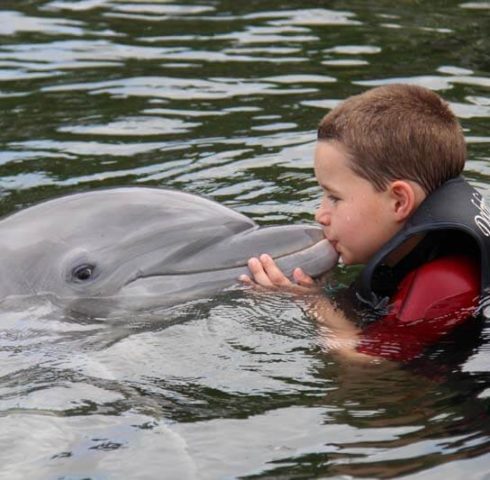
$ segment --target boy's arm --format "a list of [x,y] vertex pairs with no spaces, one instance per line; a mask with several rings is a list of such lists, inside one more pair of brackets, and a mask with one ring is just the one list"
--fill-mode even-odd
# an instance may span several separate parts
[[241,281],[248,284],[256,284],[269,288],[285,288],[301,295],[307,296],[309,305],[308,310],[318,323],[323,347],[330,353],[339,355],[343,359],[359,361],[373,361],[376,357],[358,352],[356,348],[360,340],[361,330],[343,314],[321,291],[316,285],[313,279],[299,268],[295,269],[293,273],[294,283],[285,276],[269,255],[264,254],[257,258],[251,258],[247,263],[253,279],[245,275],[240,276]]
[[[249,263],[250,270],[257,284],[267,287],[284,287],[304,296],[309,313],[316,319],[324,348],[332,354],[336,354],[342,359],[362,362],[384,359],[398,362],[410,360],[422,352],[428,345],[432,344],[477,313],[480,285],[480,264],[472,258],[465,255],[455,255],[438,258],[414,270],[403,279],[398,288],[397,293],[391,300],[390,311],[377,321],[361,330],[317,288],[314,287],[314,281],[301,271],[295,272],[296,285],[283,275],[269,256],[264,255],[257,259],[251,259]],[[253,283],[248,276],[248,282]]]

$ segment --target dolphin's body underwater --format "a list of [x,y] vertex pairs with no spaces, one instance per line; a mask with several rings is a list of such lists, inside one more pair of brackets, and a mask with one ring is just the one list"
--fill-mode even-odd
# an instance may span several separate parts
[[71,305],[100,306],[117,306],[131,310],[173,304],[193,298],[209,295],[236,283],[240,274],[247,273],[247,258],[267,252],[271,254],[286,274],[290,275],[294,267],[299,266],[311,275],[316,276],[332,268],[337,263],[337,253],[324,237],[321,228],[308,225],[277,226],[260,228],[249,218],[215,202],[187,193],[155,188],[128,187],[74,194],[40,203],[0,220],[0,300],[13,296],[51,295]]

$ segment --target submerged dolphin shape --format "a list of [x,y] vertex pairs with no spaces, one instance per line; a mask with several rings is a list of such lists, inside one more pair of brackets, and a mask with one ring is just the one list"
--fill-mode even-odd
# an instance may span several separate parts
[[337,263],[337,253],[324,237],[320,227],[308,225],[276,226],[261,228],[247,217],[217,203],[192,194],[156,188],[127,187],[74,194],[40,203],[0,220],[0,300],[10,296],[47,294],[71,303],[97,305],[115,305],[131,309],[161,306],[211,294],[236,283],[240,274],[248,273],[247,258],[266,252],[272,255],[286,274],[290,275],[294,267],[301,267],[314,277],[332,268]]

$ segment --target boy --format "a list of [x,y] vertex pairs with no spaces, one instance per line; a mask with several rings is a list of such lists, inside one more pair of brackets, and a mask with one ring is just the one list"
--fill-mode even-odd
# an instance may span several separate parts
[[[357,315],[362,307],[362,322],[357,324],[325,297],[317,298],[313,313],[329,331],[330,347],[340,353],[357,358],[385,357],[394,360],[407,360],[419,354],[423,348],[454,328],[476,312],[478,294],[489,287],[490,215],[481,196],[461,177],[466,157],[466,145],[460,125],[446,103],[435,93],[422,87],[410,85],[387,85],[349,98],[324,117],[319,126],[314,165],[316,177],[323,191],[323,200],[314,217],[324,228],[326,238],[331,242],[346,265],[366,264],[359,278],[349,290],[351,304],[357,302]],[[265,254],[249,260],[249,266],[254,282],[265,287],[290,287],[294,285],[276,266],[270,257]],[[294,273],[295,288],[310,292],[315,282],[298,268]],[[249,277],[243,275],[242,282],[254,283]]]

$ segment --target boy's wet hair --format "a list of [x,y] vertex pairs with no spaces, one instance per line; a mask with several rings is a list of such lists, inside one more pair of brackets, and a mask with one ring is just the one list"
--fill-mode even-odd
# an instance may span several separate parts
[[375,88],[358,95],[350,97],[326,115],[322,120],[318,129],[318,140],[329,140],[338,141],[347,150],[351,162],[350,166],[355,173],[371,182],[378,191],[385,190],[389,182],[402,179],[416,181],[428,195],[446,181],[461,174],[466,160],[466,144],[460,124],[448,105],[439,95],[428,89],[416,85],[394,84]]

